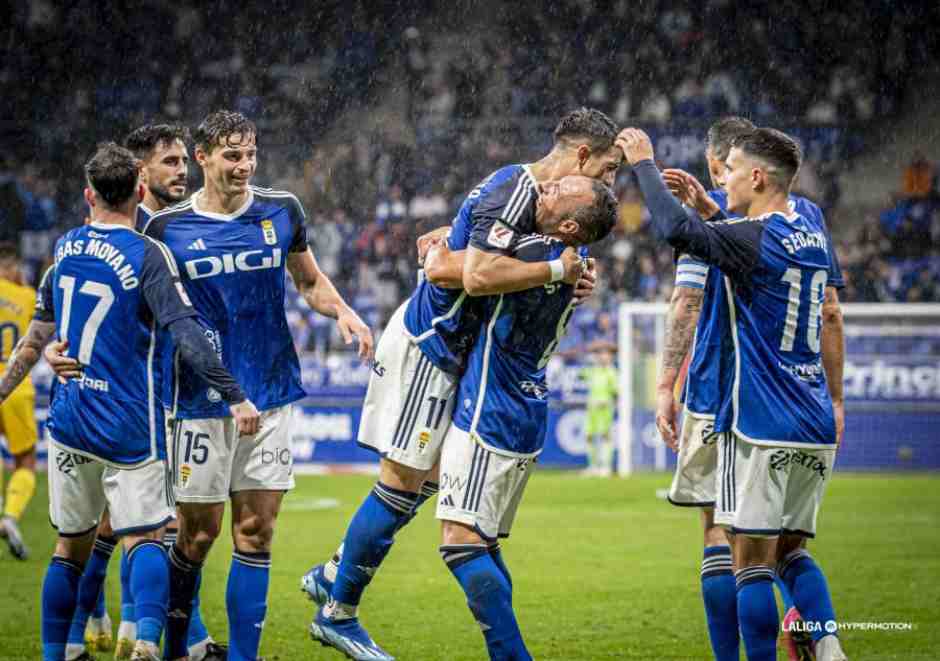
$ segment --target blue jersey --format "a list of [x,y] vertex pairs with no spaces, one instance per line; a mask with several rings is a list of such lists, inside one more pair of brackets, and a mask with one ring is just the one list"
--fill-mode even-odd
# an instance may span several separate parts
[[[713,419],[719,409],[723,393],[729,385],[722,380],[722,374],[730,375],[732,362],[728,362],[722,371],[722,361],[732,361],[734,348],[731,339],[727,300],[721,270],[691,255],[682,255],[677,262],[676,286],[704,289],[702,305],[693,343],[683,396],[683,401],[688,411],[697,417]],[[827,285],[842,289],[844,283],[839,263],[826,226],[823,214],[817,205],[803,197],[790,195],[790,209],[802,215],[814,217],[821,223],[829,246],[830,267]],[[723,213],[727,213],[727,193],[722,190],[713,190],[708,194],[720,207]]]
[[135,230],[141,233],[143,233],[150,219],[154,214],[154,212],[142,204],[139,204],[137,210],[135,224]]
[[[448,244],[450,251],[462,251],[471,245],[484,251],[511,254],[519,240],[535,231],[535,203],[538,195],[536,182],[525,165],[510,165],[495,171],[468,194],[452,223]],[[404,319],[405,328],[416,340],[421,350],[435,366],[453,374],[461,374],[467,355],[481,329],[482,311],[481,299],[469,297],[464,290],[440,288],[423,279],[408,302]]]
[[[251,187],[249,198],[241,209],[230,215],[201,211],[198,206],[198,193],[186,202],[154,215],[146,230],[147,234],[166,243],[178,267],[184,285],[223,363],[259,410],[268,410],[300,399],[306,395],[301,384],[299,363],[285,313],[285,267],[289,253],[307,251],[303,210],[297,198],[289,193]],[[218,392],[192,373],[176,372],[174,382],[165,384],[162,400],[180,418],[226,418],[231,414]],[[177,363],[171,341],[165,337],[161,343],[164,365],[170,369]]]
[[[470,354],[466,371],[459,384],[453,423],[494,452],[514,456],[535,456],[543,448],[548,413],[546,367],[566,329],[574,309],[574,290],[572,286],[558,282],[515,293],[485,297],[486,327],[477,339]],[[526,261],[544,261],[558,258],[566,247],[561,242],[544,236],[533,235],[519,241],[514,257]]]
[[165,422],[159,396],[162,375],[155,350],[157,331],[176,320],[195,315],[179,280],[176,267],[165,246],[126,227],[93,223],[68,232],[56,243],[54,268],[47,272],[38,299],[37,319],[55,322],[59,338],[69,342],[68,355],[77,359],[82,366],[82,376],[62,384],[55,383],[50,407],[48,428],[56,442],[77,452],[117,466],[130,467],[165,458]]

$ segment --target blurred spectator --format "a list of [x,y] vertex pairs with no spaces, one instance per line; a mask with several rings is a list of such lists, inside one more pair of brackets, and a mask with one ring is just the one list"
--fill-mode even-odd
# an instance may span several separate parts
[[933,164],[927,159],[923,152],[917,151],[904,171],[901,193],[906,198],[924,198],[932,194],[935,171]]

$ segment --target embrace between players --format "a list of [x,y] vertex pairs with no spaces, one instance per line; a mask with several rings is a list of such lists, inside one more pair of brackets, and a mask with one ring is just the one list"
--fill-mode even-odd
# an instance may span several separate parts
[[[47,659],[81,658],[68,632],[79,601],[90,611],[99,592],[80,588],[105,504],[112,534],[123,536],[136,641],[132,658],[158,659],[160,635],[166,629],[163,659],[223,658],[192,637],[201,566],[220,531],[225,502],[231,500],[234,549],[226,597],[231,659],[256,659],[266,610],[271,541],[282,495],[293,486],[289,440],[290,404],[303,396],[298,363],[283,311],[285,268],[311,308],[335,318],[348,344],[356,337],[363,359],[372,357],[372,335],[319,269],[307,244],[303,210],[293,194],[250,186],[257,159],[256,127],[238,113],[218,112],[207,117],[194,136],[205,187],[138,224],[139,202],[161,183],[127,151],[112,144],[101,146],[86,167],[91,223],[66,234],[56,245],[56,263],[44,277],[34,322],[40,329],[14,354],[8,374],[27,371],[53,333],[61,340],[45,352],[62,378],[53,392],[51,412],[50,514],[60,536],[43,590],[43,645]],[[353,518],[333,559],[305,574],[301,585],[320,606],[310,628],[313,637],[356,659],[390,659],[361,626],[357,613],[360,597],[393,543],[394,536],[439,489],[437,515],[442,521],[442,557],[462,587],[493,659],[530,659],[512,611],[512,581],[497,542],[508,533],[544,437],[547,414],[545,369],[576,304],[594,289],[593,269],[584,247],[607,236],[616,221],[616,204],[609,187],[625,156],[634,165],[659,234],[682,251],[719,266],[743,293],[727,291],[753,305],[776,283],[766,279],[760,238],[782,223],[802,223],[800,231],[820,231],[821,221],[777,213],[765,201],[787,195],[794,170],[782,169],[758,131],[736,153],[751,171],[751,186],[728,209],[738,214],[771,213],[746,223],[705,223],[676,203],[654,167],[648,139],[634,128],[621,132],[599,111],[580,109],[561,119],[552,151],[537,163],[500,168],[469,193],[450,229],[423,238],[425,278],[392,318],[378,343],[358,440],[381,454],[379,480]],[[739,529],[734,560],[745,574],[737,601],[764,584],[766,562],[752,562],[784,528],[780,518],[796,517],[803,532],[812,534],[815,516],[824,481],[780,479],[756,497],[740,488],[732,470],[726,502],[718,501],[722,524],[733,527],[743,518],[770,521],[757,537]],[[779,419],[779,447],[819,454],[831,473],[835,435],[831,404],[816,391],[826,376],[812,369],[812,323],[784,314],[778,324],[800,362],[785,374],[814,389],[816,412],[816,427],[788,429],[789,419]],[[728,429],[742,439],[728,456],[736,470],[761,471],[763,430],[751,429],[736,400]],[[817,300],[817,269],[803,288],[793,284],[804,264],[794,260],[790,270],[791,306],[812,317]],[[172,519],[174,494],[179,531],[167,554],[160,543],[161,529]],[[750,307],[733,319],[743,348],[755,339],[747,332]],[[697,191],[687,175],[676,175],[675,190],[692,201]],[[186,147],[176,136],[155,143],[149,156]],[[184,189],[186,159],[180,159],[183,174],[162,181]],[[744,616],[740,623],[750,658],[752,645]],[[813,259],[829,264],[825,244]],[[765,387],[775,396],[773,373]]]

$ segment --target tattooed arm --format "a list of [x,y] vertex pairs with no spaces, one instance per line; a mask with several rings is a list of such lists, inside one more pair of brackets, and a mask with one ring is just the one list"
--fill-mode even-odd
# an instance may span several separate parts
[[662,363],[656,387],[656,421],[657,427],[665,443],[674,450],[678,450],[677,411],[674,389],[683,363],[691,346],[701,309],[704,293],[703,289],[678,285],[674,288],[667,315]]
[[0,402],[3,402],[26,377],[38,361],[42,353],[43,348],[51,338],[55,331],[55,323],[34,320],[29,325],[26,334],[17,343],[7,363],[7,368],[0,381]]

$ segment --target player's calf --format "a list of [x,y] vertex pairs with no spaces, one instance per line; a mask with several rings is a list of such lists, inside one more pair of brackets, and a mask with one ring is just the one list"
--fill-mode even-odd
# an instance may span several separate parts
[[523,641],[512,606],[512,588],[506,573],[498,566],[490,552],[490,545],[467,525],[445,520],[442,524],[443,543],[440,549],[442,558],[464,591],[468,606],[482,630],[491,660],[531,659]]

